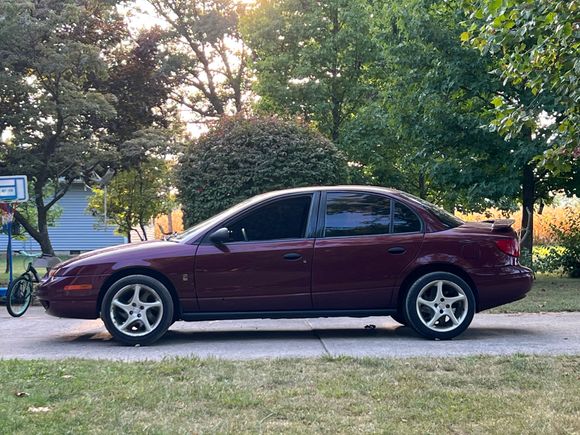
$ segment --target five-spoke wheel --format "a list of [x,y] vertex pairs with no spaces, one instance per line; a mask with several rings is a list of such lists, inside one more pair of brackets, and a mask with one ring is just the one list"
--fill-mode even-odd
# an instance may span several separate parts
[[123,278],[113,284],[106,293],[103,299],[101,310],[101,316],[108,330],[114,338],[127,344],[150,344],[157,340],[167,331],[173,320],[173,303],[171,295],[167,289],[162,283],[151,277],[142,275],[132,275]]
[[434,339],[450,339],[462,333],[471,323],[475,310],[475,299],[472,289],[464,280],[453,274],[445,272],[436,272],[425,275],[417,280],[410,288],[405,301],[405,316],[410,326],[423,336]]

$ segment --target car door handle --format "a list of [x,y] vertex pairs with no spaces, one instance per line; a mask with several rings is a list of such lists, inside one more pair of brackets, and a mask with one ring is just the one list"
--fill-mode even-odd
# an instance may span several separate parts
[[298,260],[302,258],[302,255],[297,253],[288,253],[284,255],[283,256],[283,257],[285,260],[294,261]]
[[404,254],[406,251],[406,249],[402,247],[392,247],[387,250],[388,253],[393,254]]

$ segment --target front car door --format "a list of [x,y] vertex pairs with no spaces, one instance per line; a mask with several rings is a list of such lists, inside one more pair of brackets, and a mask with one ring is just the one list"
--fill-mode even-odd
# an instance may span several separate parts
[[340,192],[323,192],[321,201],[320,212],[319,237],[315,244],[315,258],[313,267],[312,286],[313,308],[322,310],[335,309],[383,309],[392,307],[391,298],[401,272],[417,255],[424,236],[421,220],[409,207],[384,195],[372,193],[350,191]]
[[312,308],[311,297],[311,272],[314,244],[315,219],[319,196],[317,192],[275,198],[245,211],[221,225],[229,229],[230,241],[217,245],[205,237],[198,247],[195,262],[195,283],[200,310],[210,312],[307,310]]

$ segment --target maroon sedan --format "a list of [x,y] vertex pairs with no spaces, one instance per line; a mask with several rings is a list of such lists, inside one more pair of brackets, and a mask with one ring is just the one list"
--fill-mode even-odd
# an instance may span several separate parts
[[432,204],[400,191],[369,186],[337,186],[292,189],[259,195],[235,206],[165,241],[154,241],[115,247],[90,252],[60,264],[41,283],[38,296],[48,313],[55,316],[92,319],[100,316],[113,337],[126,344],[148,344],[160,339],[174,321],[256,318],[291,318],[345,316],[360,317],[382,315],[390,316],[428,338],[447,339],[455,337],[467,328],[476,312],[523,298],[532,286],[532,271],[518,263],[518,241],[509,221],[488,221],[480,223],[465,223]]

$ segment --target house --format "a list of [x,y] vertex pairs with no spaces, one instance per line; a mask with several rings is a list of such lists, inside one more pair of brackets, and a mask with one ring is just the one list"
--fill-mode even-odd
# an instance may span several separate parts
[[[55,225],[49,229],[50,238],[55,252],[63,254],[73,254],[125,243],[125,237],[114,233],[115,227],[110,225],[106,228],[97,218],[87,212],[88,199],[92,192],[84,183],[79,181],[74,183],[66,194],[59,200],[58,204],[61,208],[62,212]],[[28,237],[24,240],[17,240],[13,238],[13,249],[31,252],[40,251],[39,245],[32,238]],[[0,234],[0,252],[5,252],[8,238],[6,234]]]

